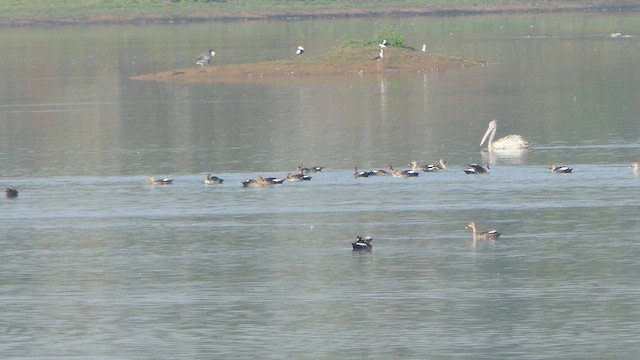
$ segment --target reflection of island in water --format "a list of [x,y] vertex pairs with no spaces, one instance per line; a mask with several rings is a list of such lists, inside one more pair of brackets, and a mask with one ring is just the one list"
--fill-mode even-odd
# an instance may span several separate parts
[[136,80],[178,83],[201,83],[258,81],[276,77],[299,77],[323,75],[335,75],[356,74],[360,75],[380,73],[409,72],[434,72],[457,68],[480,65],[485,62],[474,60],[464,59],[431,54],[408,48],[387,47],[383,59],[373,60],[380,50],[372,47],[343,47],[318,57],[307,58],[302,55],[294,59],[257,63],[202,66],[195,66],[188,68],[141,75],[132,78]]

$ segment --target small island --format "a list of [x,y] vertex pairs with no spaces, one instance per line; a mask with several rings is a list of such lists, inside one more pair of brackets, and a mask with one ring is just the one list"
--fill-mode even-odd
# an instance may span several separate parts
[[[208,83],[231,82],[252,82],[269,80],[286,77],[303,77],[337,75],[361,75],[387,73],[410,73],[435,72],[458,68],[482,65],[483,61],[433,54],[405,46],[403,36],[387,31],[380,36],[380,40],[363,41],[359,40],[345,40],[342,45],[323,55],[315,57],[309,57],[305,54],[299,55],[292,54],[290,58],[282,60],[245,64],[237,64],[215,65],[215,58],[211,65],[199,66],[195,64],[188,68],[179,69],[135,76],[135,80],[164,82],[169,83]],[[383,58],[378,59],[381,48],[378,44],[390,38],[385,46]]]

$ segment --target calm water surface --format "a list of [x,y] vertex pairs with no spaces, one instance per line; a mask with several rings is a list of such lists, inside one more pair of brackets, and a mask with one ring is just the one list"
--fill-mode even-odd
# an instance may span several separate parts
[[[627,166],[640,159],[639,94],[640,13],[410,18],[3,29],[0,35],[0,186],[16,185],[20,197],[1,200],[0,305],[0,354],[4,358],[180,359],[247,358],[278,359],[571,358],[634,358],[639,351],[640,321],[638,193],[640,180]],[[217,64],[263,61],[291,56],[300,43],[311,57],[329,50],[345,37],[370,38],[385,25],[398,28],[415,48],[426,42],[429,51],[487,60],[488,66],[441,73],[281,79],[255,84],[174,85],[135,82],[131,75],[190,66],[196,54],[214,46]],[[519,132],[534,141],[535,147],[523,153],[488,156],[478,146],[489,120],[498,119],[498,137]],[[409,161],[434,162],[446,157],[450,171],[406,180],[388,177],[353,179],[353,169],[406,168]],[[286,184],[265,189],[243,189],[239,181],[259,175],[284,176],[300,163],[327,167],[308,182]],[[502,240],[473,244],[465,223],[475,220],[482,230],[498,228],[503,234]],[[372,253],[352,253],[350,243],[358,235],[374,236]],[[468,176],[461,171],[469,162],[491,162],[488,176]],[[148,186],[144,180],[151,175],[176,178],[172,186]],[[549,174],[550,162],[573,166],[573,175]],[[207,172],[226,178],[222,185],[206,186],[201,182]],[[616,31],[632,37],[609,38]]]

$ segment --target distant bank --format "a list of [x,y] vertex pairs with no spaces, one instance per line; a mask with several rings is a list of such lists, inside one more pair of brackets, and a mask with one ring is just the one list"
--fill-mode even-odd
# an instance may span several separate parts
[[552,1],[494,0],[364,0],[356,2],[345,0],[288,1],[266,0],[71,0],[64,1],[36,0],[15,1],[11,0],[0,0],[0,25],[9,26],[34,25],[92,24],[167,22],[177,22],[237,20],[301,19],[338,17],[395,16],[430,16],[511,13],[598,11],[640,11],[640,0],[556,0]]

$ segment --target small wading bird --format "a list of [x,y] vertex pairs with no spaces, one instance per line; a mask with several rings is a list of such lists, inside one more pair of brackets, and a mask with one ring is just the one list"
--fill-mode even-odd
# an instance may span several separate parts
[[471,222],[466,225],[465,229],[472,229],[473,233],[473,241],[480,240],[495,240],[502,234],[496,230],[493,230],[478,232],[476,226],[475,222]]
[[351,243],[353,248],[353,251],[368,251],[372,250],[372,244],[371,246],[372,237],[368,236],[367,237],[357,236],[356,241]]
[[16,187],[10,186],[5,189],[5,193],[7,198],[14,198],[18,196],[18,190],[14,188]]
[[422,52],[426,52],[426,44],[423,44],[421,51]]
[[520,135],[508,135],[497,140],[493,142],[497,128],[497,120],[492,120],[489,124],[488,128],[485,133],[480,144],[481,147],[488,138],[488,142],[487,147],[489,152],[494,151],[506,150],[523,149],[527,148],[531,145],[530,141]]
[[172,184],[173,180],[174,179],[166,178],[157,179],[153,175],[146,180],[147,182],[148,183],[152,185],[167,185]]
[[571,173],[573,169],[567,166],[558,166],[554,163],[552,163],[549,168],[553,173]]
[[474,163],[470,164],[469,163],[469,168],[462,170],[467,174],[486,174],[490,168],[488,163],[486,164],[486,168],[478,164]]
[[215,55],[215,51],[211,49],[206,52],[199,55],[197,58],[196,64],[201,66],[208,65],[209,65]]
[[305,51],[303,47],[302,46],[298,46],[297,48],[296,55],[302,55],[304,52]]
[[220,184],[225,180],[216,176],[212,176],[211,174],[207,174],[205,178],[204,183],[208,185]]
[[371,60],[375,60],[379,61],[383,59],[384,57],[384,48],[381,48],[378,55]]

